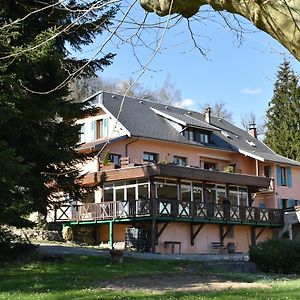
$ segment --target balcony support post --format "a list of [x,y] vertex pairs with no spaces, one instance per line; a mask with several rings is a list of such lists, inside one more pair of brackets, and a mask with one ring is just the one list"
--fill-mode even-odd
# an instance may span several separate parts
[[204,227],[205,223],[199,224],[201,225],[190,223],[190,227],[191,241],[191,246],[195,245],[194,244],[194,241],[197,236],[203,227]]
[[256,236],[256,240],[257,240],[266,228],[267,227],[262,227],[259,232],[258,232]]
[[109,244],[111,249],[113,249],[113,241],[114,243],[113,236],[113,231],[114,227],[113,229],[113,223],[115,222],[111,221],[109,223]]
[[248,206],[251,207],[252,207],[253,199],[252,198],[252,194],[250,189],[248,186]]
[[169,223],[163,223],[163,224],[159,231],[158,231],[156,227],[156,244],[155,242],[156,246],[158,244],[158,240],[161,235],[166,228]]
[[153,217],[151,225],[151,252],[154,253],[155,253],[156,243],[157,238],[157,234],[156,219]]
[[253,226],[251,226],[251,245],[252,247],[256,245],[256,228]]
[[223,246],[224,244],[224,240],[225,238],[232,229],[233,229],[234,225],[227,225],[226,231],[224,233],[224,227],[225,227],[224,225],[220,225],[220,241]]

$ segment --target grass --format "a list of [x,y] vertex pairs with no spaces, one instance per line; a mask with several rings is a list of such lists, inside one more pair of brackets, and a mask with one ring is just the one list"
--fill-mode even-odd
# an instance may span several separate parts
[[38,256],[36,261],[32,261],[7,265],[0,269],[0,299],[57,299],[61,300],[68,299],[103,299],[107,300],[114,299],[151,300],[178,299],[182,300],[217,299],[299,299],[300,293],[300,277],[292,277],[274,276],[243,274],[232,274],[223,272],[213,273],[223,278],[249,282],[258,281],[263,282],[267,281],[273,285],[271,289],[244,289],[220,291],[186,292],[159,292],[153,293],[146,290],[138,291],[130,291],[100,290],[101,281],[112,281],[117,278],[123,278],[178,273],[187,274],[192,271],[203,274],[203,270],[200,262],[138,260],[126,257],[123,264],[111,264],[108,258],[88,256],[67,256],[60,260],[48,260]]

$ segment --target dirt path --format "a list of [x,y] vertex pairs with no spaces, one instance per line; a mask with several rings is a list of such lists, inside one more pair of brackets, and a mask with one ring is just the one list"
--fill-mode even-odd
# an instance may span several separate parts
[[119,279],[113,281],[101,282],[100,288],[125,291],[140,290],[146,290],[154,292],[171,291],[189,291],[212,290],[237,289],[244,288],[270,288],[271,285],[262,283],[250,282],[229,281],[219,276],[207,275],[173,274],[171,275],[155,275],[144,277]]
[[[113,281],[103,281],[98,284],[99,288],[104,289],[109,289],[126,291],[139,290],[146,290],[154,293],[158,293],[166,291],[190,291],[213,290],[235,289],[242,288],[271,288],[270,284],[251,282],[230,281],[220,276],[208,275],[199,273],[197,270],[191,269],[176,274],[172,274],[144,276],[133,278],[114,279]],[[75,247],[69,247],[65,245],[50,245],[45,244],[38,247],[37,251],[42,254],[61,255],[70,254],[104,256],[109,256],[108,251]],[[161,255],[142,253],[129,253],[125,256],[147,259],[185,259],[205,261],[211,261],[217,258],[222,258],[215,255],[214,256],[196,255],[183,255],[179,256],[171,255]],[[242,256],[237,259],[243,259]],[[197,273],[192,272],[197,271]]]

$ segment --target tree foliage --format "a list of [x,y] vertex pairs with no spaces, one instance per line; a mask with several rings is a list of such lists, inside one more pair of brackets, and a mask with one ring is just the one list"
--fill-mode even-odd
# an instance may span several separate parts
[[214,117],[221,118],[230,122],[233,122],[232,113],[231,111],[226,108],[226,102],[225,102],[221,100],[219,101],[217,101],[212,104],[207,102],[203,105],[202,104],[201,109],[203,112],[203,114],[208,106],[211,108],[211,113]]
[[66,44],[76,50],[92,42],[95,36],[107,28],[116,11],[115,6],[108,9],[101,7],[96,11],[91,11],[78,20],[78,11],[88,11],[95,2],[78,3],[74,0],[59,3],[54,0],[44,2],[32,0],[24,1],[0,0],[0,23],[1,33],[5,32],[5,37],[0,34],[0,90],[0,168],[1,172],[0,183],[0,224],[22,225],[27,224],[26,216],[33,211],[46,212],[47,205],[63,194],[67,193],[71,199],[81,199],[88,190],[80,185],[81,174],[78,166],[89,157],[76,152],[80,128],[75,121],[93,113],[93,108],[86,103],[76,103],[70,100],[66,101],[69,91],[68,87],[64,84],[79,67],[82,76],[91,76],[112,62],[113,54],[108,54],[102,58],[93,60],[86,66],[86,59],[78,60],[70,58]]
[[141,83],[134,83],[134,80],[131,78],[120,80],[110,80],[99,77],[95,78],[82,78],[74,80],[70,85],[70,89],[72,92],[70,96],[72,98],[79,102],[89,97],[95,93],[100,90],[125,95],[142,99],[146,99],[157,102],[161,103],[170,104],[175,104],[181,102],[181,90],[175,87],[174,83],[172,81],[170,76],[167,76],[165,80],[162,85],[153,89],[144,87]]
[[264,134],[265,129],[265,125],[263,121],[259,120],[256,114],[252,111],[250,111],[250,112],[242,114],[241,119],[241,124],[245,131],[248,131],[249,129],[251,124],[256,124],[257,136],[263,136]]
[[272,99],[269,103],[269,107],[267,111],[266,122],[266,132],[265,143],[277,153],[292,159],[300,161],[300,89],[297,77],[291,68],[289,62],[285,60],[280,66],[277,74],[277,78],[274,87],[274,95]]

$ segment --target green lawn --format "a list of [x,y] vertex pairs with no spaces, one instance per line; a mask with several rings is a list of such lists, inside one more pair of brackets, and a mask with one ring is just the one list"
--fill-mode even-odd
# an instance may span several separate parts
[[189,274],[192,269],[194,273],[212,275],[206,272],[198,262],[170,261],[161,261],[141,260],[126,258],[123,264],[111,264],[108,258],[103,257],[81,256],[67,256],[62,260],[52,261],[48,261],[40,259],[35,262],[20,263],[6,266],[0,269],[0,299],[57,299],[61,300],[66,299],[147,299],[159,300],[164,299],[179,299],[183,300],[188,299],[289,299],[300,299],[300,277],[268,276],[245,274],[213,273],[225,279],[237,280],[246,282],[259,281],[266,281],[272,284],[272,288],[262,289],[246,289],[219,291],[189,292],[158,292],[154,293],[147,291],[117,291],[101,290],[99,287],[102,280],[112,280],[119,278],[137,277],[150,275],[153,276],[168,276],[168,274]]

